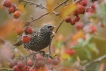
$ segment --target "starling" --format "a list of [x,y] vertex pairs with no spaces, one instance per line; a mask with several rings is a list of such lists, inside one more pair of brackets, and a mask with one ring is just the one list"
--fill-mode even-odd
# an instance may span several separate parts
[[31,35],[31,40],[29,42],[25,43],[24,43],[21,41],[15,44],[14,46],[18,46],[22,44],[23,44],[24,48],[35,51],[39,51],[45,48],[51,43],[53,32],[54,26],[50,24],[46,24],[40,28],[35,28],[32,34]]

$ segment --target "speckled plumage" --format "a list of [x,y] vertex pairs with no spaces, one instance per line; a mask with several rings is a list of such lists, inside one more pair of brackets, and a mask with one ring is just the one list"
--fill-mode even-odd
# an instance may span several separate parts
[[54,26],[50,24],[47,24],[43,26],[44,27],[34,29],[34,31],[31,36],[31,40],[27,43],[23,43],[24,47],[24,48],[29,49],[35,51],[39,51],[47,47],[50,43],[52,38],[52,33],[53,35],[52,31],[54,28]]

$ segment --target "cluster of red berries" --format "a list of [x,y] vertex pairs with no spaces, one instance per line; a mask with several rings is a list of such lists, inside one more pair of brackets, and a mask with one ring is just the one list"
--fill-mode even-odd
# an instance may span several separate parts
[[24,31],[23,29],[23,27],[19,26],[21,27],[17,27],[15,30],[15,32],[19,35],[23,33],[24,32],[26,33],[22,36],[22,42],[26,43],[30,41],[30,36],[33,32],[33,30],[31,26],[27,26]]
[[85,26],[83,29],[86,33],[90,33],[91,34],[95,32],[96,32],[97,28],[96,30],[96,26],[94,26],[90,24],[90,25]]
[[8,8],[8,10],[9,14],[13,13],[13,17],[16,19],[18,19],[20,16],[20,10],[19,12],[15,5],[10,2],[10,0],[4,0],[3,5],[4,6],[7,8]]
[[33,31],[32,27],[28,26],[27,26],[25,30],[25,34],[27,35],[23,35],[22,38],[22,42],[26,43],[30,41],[30,36],[27,34],[32,34],[33,32]]
[[65,19],[66,22],[71,24],[72,25],[73,25],[80,20],[79,16],[77,15],[82,14],[86,13],[85,12],[85,11],[87,4],[87,0],[82,0],[77,4],[77,8],[73,13],[73,15],[76,17],[72,20],[70,16],[67,16]]
[[[38,55],[36,55],[35,59],[33,58],[32,59],[27,59],[27,60],[25,60],[23,59],[23,60],[20,60],[19,59],[17,60],[15,59],[15,55],[12,53],[10,57],[12,61],[13,61],[8,64],[10,68],[13,68],[13,71],[36,71],[36,69],[40,69],[41,67],[46,67],[47,66],[47,67],[49,67],[49,68],[47,68],[48,70],[52,70],[54,65],[58,65],[59,64],[59,60],[58,59],[45,58],[39,54]],[[49,67],[49,65],[52,65],[52,67]],[[34,61],[36,61],[36,64],[34,64],[35,63]],[[34,65],[36,65],[34,66]],[[45,65],[46,65],[46,66]],[[48,66],[47,65],[48,65]]]
[[94,3],[90,6],[92,7],[87,8],[86,11],[87,12],[91,13],[95,13],[96,12],[96,8]]

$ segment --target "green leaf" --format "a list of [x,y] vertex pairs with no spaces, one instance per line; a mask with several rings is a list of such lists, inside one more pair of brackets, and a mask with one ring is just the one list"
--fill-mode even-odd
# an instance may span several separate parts
[[82,47],[86,47],[88,44],[89,46],[89,44],[92,40],[92,35],[88,34],[86,36],[86,41],[83,42]]
[[62,46],[62,41],[57,41],[59,42],[55,42],[54,44],[56,48],[61,48]]
[[89,43],[86,41],[82,44],[82,47],[86,47]]
[[77,44],[83,44],[84,43],[84,39],[80,38],[80,40],[79,38],[77,42],[79,43]]
[[88,45],[88,48],[93,51],[97,53],[98,55],[99,51],[94,43],[92,43]]
[[83,51],[84,55],[88,58],[91,59],[91,54],[89,50],[84,48]]
[[76,49],[79,49],[81,46],[78,44],[79,45],[75,45],[70,48]]
[[88,34],[86,36],[86,40],[88,43],[92,41],[92,35]]

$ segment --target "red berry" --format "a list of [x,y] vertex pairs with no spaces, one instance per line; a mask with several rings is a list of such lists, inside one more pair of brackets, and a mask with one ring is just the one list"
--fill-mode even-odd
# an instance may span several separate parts
[[95,4],[93,3],[91,7],[91,8],[95,10]]
[[75,50],[71,49],[67,49],[66,51],[65,49],[65,53],[69,54],[71,56],[75,54]]
[[81,0],[79,3],[84,6],[88,5],[87,4],[87,0]]
[[48,58],[46,61],[47,64],[50,64],[54,61],[50,58]]
[[27,63],[27,65],[31,67],[32,65],[33,67],[33,61],[32,60],[28,60]]
[[73,20],[69,22],[71,23],[69,24],[74,25],[75,23],[75,21]]
[[44,66],[44,61],[39,60],[38,62],[37,60],[36,67],[38,67],[39,68]]
[[70,16],[66,16],[65,18],[65,22],[69,23],[71,21],[71,17]]
[[30,37],[28,35],[24,35],[22,38],[22,42],[27,43],[30,41]]
[[32,34],[33,32],[32,28],[29,26],[25,29],[25,33],[28,34]]
[[16,22],[16,24],[20,22],[18,19],[14,19],[13,21],[14,25]]
[[12,5],[8,8],[9,14],[16,12],[15,11],[15,7],[16,6]]
[[11,68],[13,68],[14,64],[13,66],[13,62],[12,64],[11,62],[7,65]]
[[77,7],[77,12],[80,14],[84,14],[85,12],[85,6],[83,6],[80,4],[78,4]]
[[74,16],[78,16],[79,14],[76,9],[73,13]]
[[23,66],[22,71],[27,71],[28,70],[28,66],[24,65],[24,68]]
[[27,71],[35,71],[35,69],[31,68]]
[[12,6],[11,5],[11,4],[10,0],[4,0],[3,6],[8,7]]
[[86,12],[95,13],[95,10],[91,8],[87,8],[86,11]]
[[78,22],[76,25],[77,30],[78,29],[82,29],[83,26],[81,22]]
[[96,31],[96,27],[95,26],[91,26],[91,33],[94,33]]
[[15,30],[18,35],[23,33],[23,28],[21,27],[17,27]]
[[59,60],[58,59],[54,59],[53,62],[54,65],[58,65],[59,64]]
[[20,17],[20,12],[18,10],[14,12],[13,15],[14,18],[17,19]]
[[43,60],[43,57],[39,54],[37,54],[36,57],[36,61]]
[[75,16],[74,21],[77,22],[80,20],[79,16]]
[[21,71],[21,69],[17,66],[19,65],[15,65],[13,68],[13,71]]
[[19,68],[23,68],[25,64],[21,61],[19,61],[18,64],[17,64]]

